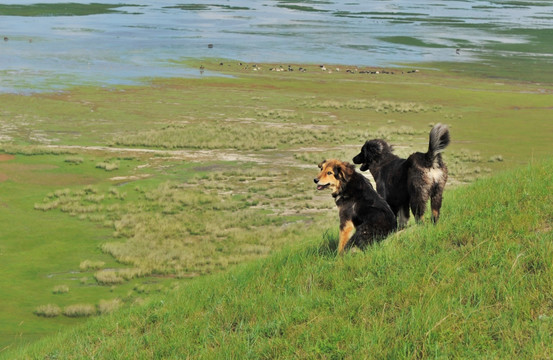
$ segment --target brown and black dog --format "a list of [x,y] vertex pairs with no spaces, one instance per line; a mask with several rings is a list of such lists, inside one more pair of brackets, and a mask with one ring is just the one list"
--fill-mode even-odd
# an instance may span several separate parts
[[417,222],[420,222],[425,212],[427,201],[431,199],[432,220],[435,224],[439,218],[442,201],[442,195],[448,176],[448,170],[440,155],[450,142],[449,130],[446,125],[438,124],[431,129],[429,136],[429,147],[426,153],[417,152],[412,154],[406,159],[400,158],[392,153],[392,148],[386,141],[379,139],[367,141],[363,146],[360,153],[353,158],[354,164],[362,164],[360,170],[365,172],[368,168],[375,179],[377,191],[388,203],[397,216],[400,228],[405,226],[409,218],[409,207],[413,213]]
[[396,218],[391,209],[384,199],[376,193],[369,181],[362,175],[355,171],[355,165],[333,159],[325,160],[318,165],[321,170],[319,174],[314,180],[317,185],[317,190],[330,189],[339,210],[340,230],[338,253],[342,254],[345,249],[355,245],[362,249],[374,242],[382,239],[397,229]]

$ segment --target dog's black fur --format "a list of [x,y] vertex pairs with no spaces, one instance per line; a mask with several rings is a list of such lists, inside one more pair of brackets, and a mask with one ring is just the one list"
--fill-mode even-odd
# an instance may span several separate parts
[[[318,165],[322,172],[314,179],[318,190],[329,188],[333,190],[332,194],[339,210],[340,228],[340,239],[338,247],[339,255],[346,249],[352,246],[357,246],[362,249],[373,242],[378,241],[397,229],[396,217],[389,206],[383,198],[379,196],[370,183],[364,176],[355,171],[354,165],[337,160],[325,160]],[[354,227],[356,232],[352,235]]]
[[447,126],[438,123],[430,130],[428,151],[424,153],[418,152],[412,154],[406,159],[400,158],[392,153],[392,148],[386,141],[379,139],[367,141],[363,146],[360,153],[353,158],[354,164],[362,164],[360,170],[365,172],[368,168],[375,179],[377,191],[388,203],[398,218],[399,226],[404,227],[409,218],[409,207],[413,213],[417,222],[420,222],[425,212],[427,201],[431,199],[432,220],[435,224],[439,218],[442,201],[442,196],[448,175],[448,170],[442,159],[441,152],[450,144],[450,135]]

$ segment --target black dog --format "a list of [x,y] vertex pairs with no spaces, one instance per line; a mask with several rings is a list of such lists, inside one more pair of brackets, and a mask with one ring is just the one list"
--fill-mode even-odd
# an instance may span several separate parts
[[[318,165],[321,171],[314,181],[317,185],[318,190],[330,188],[339,210],[340,228],[340,236],[338,250],[340,255],[345,249],[355,245],[363,249],[367,245],[382,239],[387,235],[397,229],[396,217],[384,199],[376,193],[369,181],[362,175],[356,172],[354,165],[337,160],[325,160]],[[351,235],[355,227],[355,234]]]
[[379,139],[367,141],[363,146],[360,153],[352,159],[355,164],[362,164],[360,170],[365,172],[368,168],[376,181],[377,191],[389,204],[393,212],[398,215],[399,227],[404,227],[409,219],[409,207],[413,213],[417,222],[420,222],[425,212],[427,203],[430,197],[432,213],[432,220],[435,224],[439,218],[443,192],[448,176],[447,168],[442,159],[441,152],[450,144],[450,137],[448,127],[438,123],[432,129],[429,136],[429,147],[426,153],[415,152],[406,159],[400,158],[392,153],[392,148],[386,141]]

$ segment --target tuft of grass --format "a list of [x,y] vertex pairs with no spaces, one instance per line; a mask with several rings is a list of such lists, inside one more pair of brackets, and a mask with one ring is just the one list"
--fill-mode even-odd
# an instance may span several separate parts
[[40,203],[36,203],[34,204],[34,208],[35,210],[46,211],[55,209],[59,207],[60,203],[59,201],[52,201],[50,202]]
[[143,276],[145,272],[143,269],[137,268],[128,268],[124,269],[119,269],[116,274],[125,280],[130,280],[137,277]]
[[56,317],[60,315],[61,313],[61,309],[58,305],[52,304],[46,304],[48,305],[43,305],[39,306],[34,310],[34,314],[38,316],[51,318],[52,317]]
[[495,155],[491,156],[488,160],[488,162],[503,162],[504,160],[502,155]]
[[81,157],[75,156],[71,156],[73,157],[68,157],[64,160],[65,162],[70,164],[79,165],[83,163],[84,159]]
[[61,294],[69,292],[69,287],[66,285],[58,285],[53,288],[52,293],[57,294]]
[[94,305],[90,304],[75,304],[73,305],[69,305],[63,308],[63,315],[69,317],[86,317],[94,315],[97,313],[96,307]]
[[108,285],[119,284],[124,282],[124,278],[120,276],[119,275],[117,271],[111,269],[107,269],[105,270],[101,270],[95,273],[94,276],[98,283],[102,285]]
[[113,171],[119,169],[119,165],[118,163],[108,162],[101,162],[96,164],[96,168],[103,169],[106,171]]
[[88,260],[89,259],[82,261],[79,266],[79,267],[81,271],[98,270],[102,268],[105,264],[106,263],[102,261],[98,261]]

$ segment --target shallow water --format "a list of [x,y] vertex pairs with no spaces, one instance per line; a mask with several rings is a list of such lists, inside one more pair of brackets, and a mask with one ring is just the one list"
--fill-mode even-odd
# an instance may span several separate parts
[[[313,63],[335,63],[356,65],[393,66],[397,64],[443,61],[471,62],[490,54],[499,57],[537,57],[548,62],[553,55],[553,2],[542,0],[526,1],[504,0],[489,1],[453,0],[446,1],[412,0],[374,0],[370,1],[332,0],[279,1],[275,0],[234,0],[190,3],[152,0],[135,1],[103,1],[115,8],[96,10],[87,5],[90,15],[66,16],[77,11],[68,6],[61,6],[59,1],[40,0],[51,5],[38,9],[31,7],[37,1],[18,1],[22,8],[0,5],[0,92],[21,92],[62,89],[67,86],[85,84],[104,85],[137,83],[144,77],[199,76],[199,71],[179,64],[182,60],[205,57],[226,58],[252,62]],[[89,4],[80,0],[71,3]],[[38,10],[31,15],[27,10]]]

